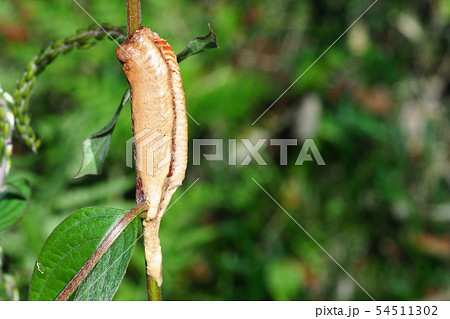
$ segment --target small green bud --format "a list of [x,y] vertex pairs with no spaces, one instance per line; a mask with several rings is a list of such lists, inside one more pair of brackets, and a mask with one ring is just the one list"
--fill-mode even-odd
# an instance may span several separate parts
[[97,43],[95,42],[89,42],[91,43],[86,43],[79,46],[78,45],[78,49],[82,50],[87,49],[88,49]]
[[104,38],[107,34],[106,33],[102,31],[103,32],[98,33],[95,37],[96,40],[100,40]]
[[30,70],[26,73],[25,78],[25,80],[28,82],[29,81],[34,77],[35,71],[36,70]]
[[16,125],[18,131],[21,136],[24,134],[24,130],[22,125],[18,123],[17,126]]
[[43,142],[39,139],[38,138],[35,142],[35,149],[39,149],[42,143]]
[[62,53],[65,54],[69,53],[73,48],[73,46],[67,46],[67,47],[63,49]]
[[15,101],[16,103],[15,104],[16,106],[21,107],[22,101],[22,95],[19,93],[14,95],[16,96]]
[[28,64],[26,68],[27,71],[35,70],[36,68],[36,62],[37,56],[35,56]]
[[24,98],[28,98],[31,92],[32,87],[33,86],[29,85],[22,91],[22,94]]
[[86,33],[86,34],[78,38],[78,41],[81,42],[86,42],[94,38],[94,35],[91,33]]
[[106,31],[110,31],[115,27],[109,23],[104,23],[101,25],[104,30]]
[[17,114],[17,119],[19,123],[23,123],[24,121],[24,116],[23,112],[20,112],[20,110]]
[[87,29],[87,30],[92,31],[97,30],[99,28],[97,24],[94,23],[94,24],[89,25]]
[[53,43],[53,48],[56,49],[60,48],[64,43],[64,40],[58,40]]
[[59,55],[60,51],[58,50],[54,50],[49,56],[49,60],[52,61]]
[[67,44],[71,44],[77,41],[78,40],[78,36],[74,35],[72,36],[67,37],[64,39],[64,43]]
[[121,26],[118,28],[118,32],[120,33],[125,37],[127,34],[127,28],[125,26]]
[[21,78],[20,78],[18,83],[18,87],[23,87],[26,81],[26,77],[25,76],[21,76]]

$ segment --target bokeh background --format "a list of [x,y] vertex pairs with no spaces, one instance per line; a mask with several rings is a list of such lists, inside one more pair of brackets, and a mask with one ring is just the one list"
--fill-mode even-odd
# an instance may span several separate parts
[[[379,1],[254,125],[250,124],[373,2],[360,0],[290,1],[158,1],[142,0],[143,23],[167,39],[178,53],[192,37],[207,34],[209,22],[217,34],[220,47],[187,59],[181,65],[188,110],[200,125],[189,120],[190,146],[194,138],[249,139],[266,138],[313,138],[327,166],[309,162],[294,166],[301,146],[289,148],[288,166],[279,165],[279,149],[265,144],[260,153],[269,165],[229,166],[226,160],[192,166],[192,151],[185,181],[174,199],[199,177],[199,181],[169,210],[162,222],[161,237],[164,259],[164,300],[366,300],[370,299],[251,179],[256,179],[376,300],[449,300],[450,294],[450,170],[449,153],[450,1]],[[27,177],[32,185],[32,200],[25,218],[13,228],[0,234],[2,270],[18,293],[15,297],[25,301],[34,263],[44,242],[55,226],[72,212],[85,206],[134,207],[135,172],[125,165],[125,141],[131,137],[129,106],[121,113],[102,175],[71,180],[80,165],[82,140],[105,125],[114,113],[128,84],[115,55],[115,43],[104,40],[91,49],[59,57],[39,78],[31,100],[32,123],[44,143],[36,156],[16,138],[11,177]],[[44,46],[93,22],[72,0],[1,0],[0,5],[0,83],[10,93],[26,64]],[[142,244],[137,245],[126,276],[114,299],[118,300],[146,300],[146,288]],[[97,21],[125,25],[125,0],[78,0]],[[0,299],[10,300],[2,282]],[[245,150],[238,142],[238,153]]]

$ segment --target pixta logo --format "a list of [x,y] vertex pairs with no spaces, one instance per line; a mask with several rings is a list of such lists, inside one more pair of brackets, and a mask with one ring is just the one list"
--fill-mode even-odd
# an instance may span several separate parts
[[[133,158],[135,158],[136,170],[145,174],[154,175],[165,166],[170,164],[171,156],[171,137],[164,135],[159,132],[153,131],[148,129],[144,129],[133,137],[127,140],[126,145],[126,165],[129,167],[133,167]],[[136,154],[144,154],[146,155],[139,158],[133,155],[133,144],[135,148]]]
[[[259,165],[268,165],[259,152],[263,147],[267,146],[267,139],[260,139],[253,143],[248,139],[240,139],[240,143],[235,139],[227,139],[228,147],[228,164],[246,166],[253,160]],[[208,161],[224,161],[224,140],[220,139],[193,139],[193,165],[200,165],[202,155]],[[306,161],[315,161],[317,165],[326,165],[316,145],[312,139],[306,139],[303,144],[296,160],[295,165],[301,165]],[[279,147],[280,157],[280,165],[287,165],[288,151],[288,146],[298,146],[298,139],[270,139],[268,145]],[[202,147],[214,147],[214,153],[202,154]]]
[[[279,153],[280,165],[284,166],[288,164],[288,147],[293,147],[298,145],[298,139],[258,139],[254,144],[248,139],[230,139],[226,140],[220,139],[193,139],[193,165],[200,165],[202,157],[208,161],[226,161],[229,166],[247,166],[253,161],[262,166],[266,166],[267,164],[260,152],[264,147],[270,146],[279,148]],[[165,166],[170,164],[171,158],[171,137],[151,130],[145,129],[128,140],[126,144],[126,165],[133,168],[133,158],[135,158],[136,164],[136,170],[150,175],[154,175]],[[316,145],[312,139],[306,139],[303,143],[295,162],[295,165],[301,165],[305,162],[314,162],[318,165],[326,165]],[[137,154],[146,154],[138,158],[133,155],[133,144]],[[225,159],[224,150],[224,144],[227,143],[228,155]],[[204,153],[206,148],[209,153]]]

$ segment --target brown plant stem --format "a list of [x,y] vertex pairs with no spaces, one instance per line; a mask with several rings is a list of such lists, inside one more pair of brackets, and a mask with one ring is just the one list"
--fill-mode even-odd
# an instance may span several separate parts
[[[132,36],[134,32],[141,28],[141,11],[140,0],[127,0],[127,25],[128,39]],[[146,273],[147,281],[148,301],[161,301],[161,289],[153,279]],[[136,192],[136,199],[138,203],[142,203],[145,199],[142,190],[140,181],[137,177]]]
[[127,0],[127,24],[128,38],[130,38],[135,31],[141,28],[141,9],[140,0]]

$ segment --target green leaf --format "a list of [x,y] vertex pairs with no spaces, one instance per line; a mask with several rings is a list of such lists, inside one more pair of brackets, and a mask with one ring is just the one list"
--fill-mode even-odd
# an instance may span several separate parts
[[120,104],[113,117],[102,129],[89,137],[83,142],[82,153],[83,151],[81,167],[72,179],[77,179],[87,175],[97,175],[101,173],[109,148],[111,137],[116,123],[122,109],[125,104],[130,98],[130,90],[129,87],[124,94]]
[[76,291],[74,300],[79,301],[107,301],[112,300],[124,276],[134,248],[137,235],[137,222],[136,226],[128,227],[126,231],[119,237],[103,256],[97,264],[82,282]]
[[206,50],[215,48],[219,48],[217,41],[215,32],[210,28],[210,32],[206,36],[193,38],[188,44],[186,48],[182,52],[177,55],[177,59],[178,63],[191,56]]
[[[82,209],[72,214],[56,227],[45,243],[36,263],[30,286],[29,300],[55,300],[95,252],[112,227],[126,215],[127,211],[113,208],[91,207]],[[117,239],[110,248],[111,252],[104,254],[96,266],[100,267],[93,273],[90,278],[86,277],[86,285],[81,288],[83,292],[92,289],[92,292],[85,295],[79,295],[79,298],[98,298],[98,300],[109,300],[114,294],[123,276],[133,249],[124,250],[134,246],[138,225],[137,218],[133,220]],[[106,267],[117,259],[120,258],[107,273],[101,277]],[[109,276],[118,276],[118,279]],[[123,252],[124,255],[119,258]],[[93,282],[94,286],[90,287]]]
[[29,183],[25,180],[20,180],[6,185],[5,189],[0,192],[0,231],[7,229],[11,227],[19,221],[27,210],[30,194],[30,187]]

